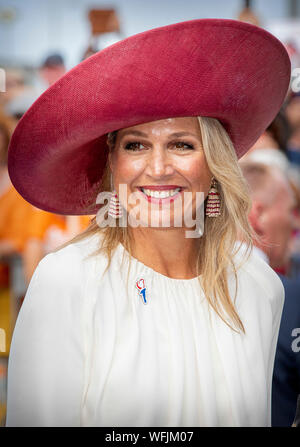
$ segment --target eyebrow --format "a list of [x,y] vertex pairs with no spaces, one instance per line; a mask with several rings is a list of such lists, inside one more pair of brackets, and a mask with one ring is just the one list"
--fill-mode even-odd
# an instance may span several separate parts
[[[139,136],[147,138],[148,136],[147,134],[141,131],[135,130],[130,131],[130,130],[128,131],[123,131],[125,132],[121,133],[120,138],[121,138],[127,135],[132,135]],[[199,138],[199,136],[189,132],[176,132],[174,133],[173,133],[168,136],[169,138],[174,137],[179,138],[177,137],[188,136],[192,136],[196,138]]]
[[145,137],[147,137],[147,133],[146,135],[145,133],[140,131],[136,131],[132,130],[131,132],[130,130],[128,131],[120,132],[121,135],[119,136],[122,137],[128,135],[128,134],[133,135]]

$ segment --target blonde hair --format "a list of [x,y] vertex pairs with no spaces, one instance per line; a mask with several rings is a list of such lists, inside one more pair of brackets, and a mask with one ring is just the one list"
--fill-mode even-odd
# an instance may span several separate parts
[[[202,139],[202,143],[208,166],[212,174],[217,181],[221,202],[221,215],[216,218],[205,218],[205,231],[200,239],[200,243],[197,262],[197,271],[201,273],[199,280],[207,300],[213,309],[231,329],[245,331],[243,324],[235,308],[234,302],[237,294],[237,271],[246,260],[252,248],[254,233],[248,221],[248,214],[251,208],[251,201],[248,186],[242,174],[233,144],[223,126],[217,119],[206,117],[198,117]],[[93,255],[103,252],[108,258],[108,269],[114,251],[120,242],[131,256],[132,241],[127,227],[110,227],[100,228],[94,216],[89,227],[70,241],[57,249],[81,240],[93,234],[101,232],[104,236],[102,245]],[[234,258],[240,247],[236,245],[240,235],[246,245],[245,255],[242,259],[242,263],[237,267]],[[232,267],[235,278],[236,287],[234,300],[232,300],[228,289],[228,276],[230,267]],[[110,191],[110,171],[108,163],[102,179],[101,191]],[[116,138],[117,131],[108,134],[107,143],[110,149],[113,150]]]

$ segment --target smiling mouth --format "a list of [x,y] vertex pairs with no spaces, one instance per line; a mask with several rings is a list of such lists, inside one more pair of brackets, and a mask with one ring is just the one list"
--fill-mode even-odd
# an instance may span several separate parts
[[169,187],[158,187],[157,189],[151,188],[151,189],[140,187],[140,191],[144,193],[147,197],[152,198],[162,199],[172,197],[181,192],[183,188],[181,187],[167,188]]

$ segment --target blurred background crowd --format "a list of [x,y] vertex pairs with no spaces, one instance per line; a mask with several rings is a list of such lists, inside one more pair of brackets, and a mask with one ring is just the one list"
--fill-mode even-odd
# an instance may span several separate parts
[[[5,424],[6,377],[11,337],[17,316],[32,275],[39,261],[49,252],[87,227],[92,216],[62,216],[43,211],[26,202],[18,193],[10,181],[7,169],[7,152],[12,132],[18,122],[38,96],[73,66],[115,41],[144,30],[185,20],[211,17],[236,19],[252,23],[270,31],[278,37],[287,48],[292,64],[292,75],[290,87],[281,110],[273,121],[251,149],[240,161],[242,171],[248,183],[252,199],[252,209],[248,218],[260,238],[255,242],[255,249],[282,278],[286,292],[286,301],[277,353],[273,397],[273,425],[292,425],[296,409],[296,401],[300,391],[300,341],[291,348],[292,343],[300,333],[300,0],[225,1],[195,1],[119,0],[110,5],[106,2],[83,0],[39,1],[0,1],[0,246],[0,425]],[[47,39],[43,33],[43,25],[50,15]]]

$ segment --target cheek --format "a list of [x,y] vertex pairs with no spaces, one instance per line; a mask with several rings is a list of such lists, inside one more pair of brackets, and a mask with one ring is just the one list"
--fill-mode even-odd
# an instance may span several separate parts
[[[278,210],[276,216],[274,216],[274,225],[276,228],[278,232],[288,232],[291,228],[291,221],[290,217],[291,215],[289,210],[286,206],[280,206],[282,207],[278,207]],[[282,203],[282,205],[285,205],[285,203]]]
[[116,184],[123,183],[129,184],[133,180],[142,172],[144,168],[144,164],[143,160],[136,158],[136,159],[126,154],[119,154],[112,158],[112,170],[115,181]]
[[278,209],[273,213],[269,216],[268,229],[270,235],[272,240],[274,240],[274,244],[277,241],[282,241],[290,232],[290,226],[289,222],[288,217],[285,213],[286,213],[286,211],[282,209]]
[[199,191],[204,192],[205,196],[206,196],[210,188],[212,175],[208,167],[205,159],[201,156],[193,160],[182,160],[179,167],[179,172],[186,178],[187,178],[191,185],[192,189]]

